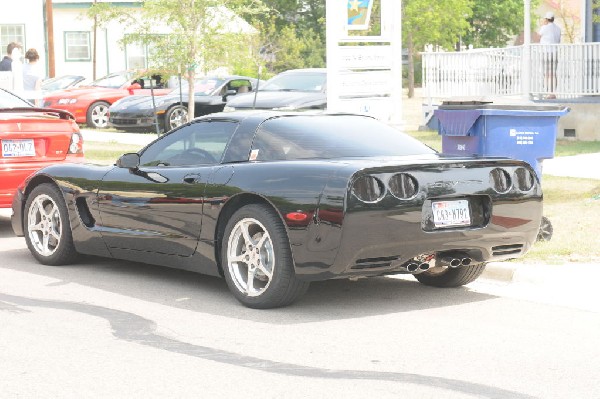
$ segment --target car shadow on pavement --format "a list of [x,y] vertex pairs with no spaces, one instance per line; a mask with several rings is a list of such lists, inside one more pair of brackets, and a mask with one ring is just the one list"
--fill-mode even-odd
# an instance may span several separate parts
[[191,311],[259,322],[269,322],[283,325],[345,319],[444,307],[488,300],[496,297],[471,291],[467,288],[445,289],[434,288],[422,285],[410,277],[406,278],[373,277],[351,281],[345,279],[313,282],[308,292],[291,306],[266,311],[244,308],[229,292],[224,279],[179,270],[139,263],[94,257],[84,257],[75,264],[57,267],[40,265],[30,254],[23,238],[14,237],[8,220],[0,217],[0,237],[3,242],[11,241],[10,248],[0,247],[3,259],[0,268],[35,274],[57,280],[45,285],[49,287],[60,286],[72,283],[141,300]]

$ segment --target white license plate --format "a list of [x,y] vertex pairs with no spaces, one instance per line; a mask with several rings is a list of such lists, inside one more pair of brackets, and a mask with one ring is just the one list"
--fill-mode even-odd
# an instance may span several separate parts
[[471,222],[469,208],[467,200],[457,200],[453,201],[438,201],[432,203],[433,217],[435,227],[446,227],[471,225]]
[[34,141],[33,139],[15,139],[13,140],[2,140],[2,156],[6,158],[25,157],[36,156],[35,150]]

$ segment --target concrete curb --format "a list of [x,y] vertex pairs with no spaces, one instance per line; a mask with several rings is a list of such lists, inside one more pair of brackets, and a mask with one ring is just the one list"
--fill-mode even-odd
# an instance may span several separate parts
[[511,282],[517,272],[518,264],[506,262],[489,262],[481,276],[481,278],[499,281],[504,282]]

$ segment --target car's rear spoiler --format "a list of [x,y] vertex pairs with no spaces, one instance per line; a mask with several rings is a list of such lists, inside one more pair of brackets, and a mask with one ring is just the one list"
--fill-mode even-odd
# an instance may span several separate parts
[[12,113],[33,112],[37,112],[55,115],[61,119],[70,119],[75,120],[74,116],[70,112],[63,110],[49,108],[33,107],[16,107],[14,108],[0,108],[0,113]]

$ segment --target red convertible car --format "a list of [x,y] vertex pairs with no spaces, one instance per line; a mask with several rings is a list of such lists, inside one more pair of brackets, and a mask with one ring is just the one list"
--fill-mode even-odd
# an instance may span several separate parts
[[0,89],[0,142],[2,149],[0,160],[0,208],[10,208],[17,187],[23,183],[27,177],[37,170],[43,167],[63,162],[82,162],[84,158],[82,137],[72,115],[65,111],[35,108],[27,101],[7,91]]
[[108,126],[108,109],[111,104],[124,97],[135,94],[139,95],[152,93],[150,88],[153,84],[155,95],[163,95],[171,92],[173,88],[165,88],[158,76],[144,77],[132,72],[120,72],[108,75],[93,82],[88,85],[56,92],[44,97],[44,107],[68,111],[74,115],[77,123],[84,123],[93,128],[104,128]]

